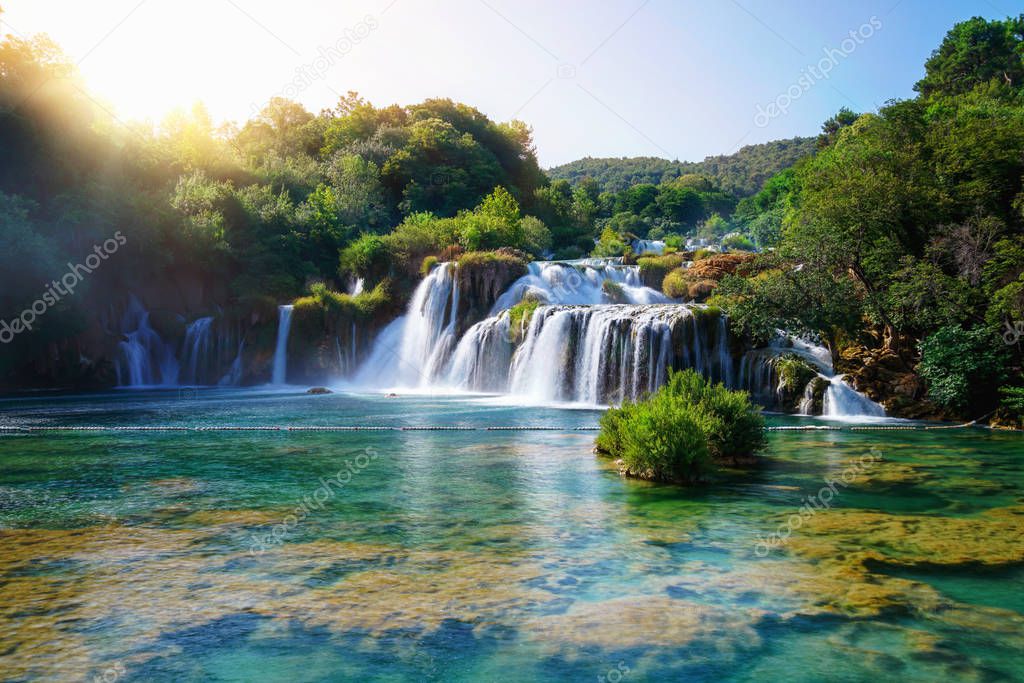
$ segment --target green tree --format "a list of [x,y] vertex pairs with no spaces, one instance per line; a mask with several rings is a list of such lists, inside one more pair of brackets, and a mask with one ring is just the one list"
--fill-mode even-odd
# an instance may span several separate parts
[[925,63],[926,76],[913,87],[924,97],[962,94],[983,86],[993,85],[997,91],[1019,98],[1024,79],[1024,14],[1001,21],[989,21],[979,16],[957,24],[947,34],[942,43]]
[[928,382],[928,396],[938,404],[959,411],[971,409],[979,418],[984,411],[994,407],[996,399],[995,389],[1006,377],[1006,346],[999,337],[987,328],[976,328],[968,331],[958,325],[942,327],[923,341],[920,346],[921,358],[917,371]]

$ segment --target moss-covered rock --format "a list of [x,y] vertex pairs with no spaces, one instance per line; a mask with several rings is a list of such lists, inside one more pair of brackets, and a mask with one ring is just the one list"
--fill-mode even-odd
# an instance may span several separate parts
[[602,284],[602,290],[604,294],[611,303],[618,304],[622,304],[629,303],[629,300],[621,285],[611,280],[605,280]]
[[520,343],[524,338],[535,311],[541,305],[541,301],[536,297],[531,295],[527,295],[517,304],[509,310],[509,325],[511,341],[514,343]]
[[288,341],[289,381],[311,383],[331,377],[343,376],[353,371],[367,354],[375,334],[401,311],[401,305],[391,294],[388,280],[369,290],[354,296],[333,291],[321,284],[314,285],[309,296],[293,301],[292,325]]
[[795,412],[804,398],[809,384],[818,381],[811,389],[811,393],[820,393],[821,398],[818,399],[818,411],[810,410],[809,414],[819,414],[821,410],[821,402],[827,382],[818,376],[817,370],[806,360],[795,354],[786,354],[777,358],[774,363],[778,381],[777,387],[782,408],[787,412]]
[[646,286],[656,289],[660,289],[666,276],[673,270],[682,266],[684,261],[682,254],[674,253],[658,256],[645,256],[637,259],[641,281]]
[[460,335],[469,327],[487,316],[500,295],[515,281],[528,272],[529,256],[516,250],[507,248],[494,251],[469,252],[457,257],[457,278],[459,290],[459,308],[458,315]]

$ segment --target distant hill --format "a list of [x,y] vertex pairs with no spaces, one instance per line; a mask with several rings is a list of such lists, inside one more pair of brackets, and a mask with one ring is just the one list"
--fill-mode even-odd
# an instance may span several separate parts
[[678,162],[655,157],[592,158],[588,157],[549,169],[547,173],[553,179],[567,179],[574,185],[587,176],[593,178],[607,191],[620,191],[636,184],[647,183],[659,184],[685,174],[701,174],[717,178],[724,189],[740,196],[749,196],[759,191],[767,179],[814,152],[816,137],[796,137],[796,138],[746,146],[734,154],[708,157],[703,162]]

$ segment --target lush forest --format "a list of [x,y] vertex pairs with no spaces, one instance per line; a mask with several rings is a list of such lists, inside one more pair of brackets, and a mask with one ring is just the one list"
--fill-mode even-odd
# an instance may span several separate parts
[[817,139],[810,137],[798,137],[792,139],[745,146],[732,155],[708,156],[703,162],[689,162],[671,161],[655,157],[613,158],[585,158],[549,169],[547,174],[553,179],[566,179],[575,186],[585,179],[593,179],[602,190],[618,192],[637,184],[660,184],[691,174],[711,177],[723,190],[741,197],[754,194],[761,189],[766,180],[814,151]]
[[864,389],[900,391],[908,402],[926,397],[943,409],[972,419],[999,409],[1008,420],[1019,420],[1024,407],[1021,370],[1021,336],[1024,308],[1024,15],[1004,21],[969,20],[954,27],[925,65],[926,75],[916,84],[917,98],[890,102],[878,112],[859,115],[844,111],[825,124],[820,151],[771,179],[759,193],[739,204],[733,219],[768,250],[721,279],[712,301],[729,311],[732,324],[750,335],[766,337],[777,327],[807,331],[828,340]]
[[[322,291],[344,292],[355,277],[368,284],[362,309],[394,309],[407,296],[426,258],[507,247],[523,255],[565,258],[626,253],[632,239],[724,234],[741,194],[728,190],[715,175],[684,173],[613,190],[591,179],[550,181],[538,166],[529,128],[523,122],[496,123],[473,107],[443,99],[379,108],[350,92],[331,108],[314,114],[291,100],[273,99],[256,117],[240,125],[215,123],[201,104],[175,112],[156,125],[124,122],[90,93],[66,55],[44,35],[27,40],[8,35],[0,45],[0,222],[0,265],[11,281],[0,294],[0,314],[10,322],[46,292],[49,310],[0,351],[2,374],[23,370],[26,359],[46,349],[48,365],[81,356],[76,340],[99,333],[96,322],[117,298],[145,289],[175,311],[193,314],[212,309],[268,314],[275,304],[307,294],[317,282]],[[47,286],[119,230],[124,239],[115,268],[102,268],[75,285],[74,297]],[[746,150],[733,158],[707,161],[723,168],[758,167],[744,172],[744,188],[773,166],[786,166],[804,145],[785,142]],[[723,172],[726,184],[737,180]]]
[[[538,165],[529,127],[522,122],[496,123],[473,107],[440,98],[409,105],[375,106],[352,92],[318,114],[288,100],[274,99],[257,116],[241,125],[215,123],[201,105],[173,114],[156,126],[122,122],[89,93],[66,56],[46,37],[0,42],[0,262],[7,284],[0,293],[0,318],[10,322],[47,291],[49,312],[0,351],[5,379],[84,355],[80,342],[126,292],[160,289],[180,311],[231,310],[239,317],[271,315],[276,304],[308,295],[365,314],[399,311],[416,281],[436,260],[503,249],[494,260],[536,257],[633,256],[630,244],[639,238],[665,240],[669,255],[640,259],[645,280],[675,297],[710,301],[726,310],[736,331],[763,340],[779,327],[825,340],[859,387],[874,397],[898,394],[907,406],[928,403],[928,414],[1020,416],[1024,403],[1020,366],[1024,290],[1024,15],[1004,21],[972,20],[956,25],[927,62],[914,99],[890,102],[877,113],[839,112],[823,124],[821,135],[746,147],[736,154],[690,164],[654,159],[584,159],[544,173]],[[71,296],[57,296],[47,285],[119,232],[124,239],[114,268],[99,267]],[[687,238],[701,237],[723,250],[759,252],[755,257],[685,252]],[[363,293],[345,294],[355,277],[364,279]]]

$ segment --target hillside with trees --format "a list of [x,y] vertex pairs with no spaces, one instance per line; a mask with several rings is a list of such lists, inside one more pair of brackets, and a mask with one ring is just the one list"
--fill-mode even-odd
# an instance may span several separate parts
[[547,174],[553,179],[566,179],[575,187],[586,179],[592,179],[602,191],[619,192],[637,184],[662,184],[683,176],[692,174],[710,177],[725,191],[741,197],[754,194],[760,190],[766,180],[814,152],[817,140],[812,137],[797,137],[792,139],[745,146],[733,154],[706,157],[702,162],[689,162],[671,161],[657,157],[599,158],[588,157],[549,169]]
[[1002,21],[970,20],[956,25],[928,61],[915,99],[891,102],[878,112],[856,116],[848,111],[825,123],[821,151],[771,179],[757,195],[741,201],[734,215],[735,224],[768,250],[735,274],[723,278],[711,301],[726,309],[735,328],[755,337],[767,337],[778,327],[803,331],[828,341],[844,369],[855,376],[858,387],[899,407],[917,406],[926,399],[952,414],[974,418],[997,412],[997,417],[1018,423],[1024,406],[1021,367],[1024,308],[1024,17]]

